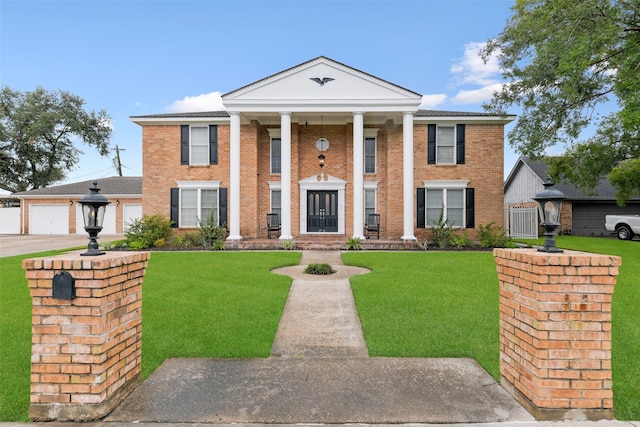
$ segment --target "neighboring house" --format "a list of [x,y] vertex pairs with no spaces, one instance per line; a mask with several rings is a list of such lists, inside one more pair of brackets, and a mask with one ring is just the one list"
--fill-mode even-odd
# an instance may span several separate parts
[[[617,205],[615,195],[615,190],[607,178],[603,178],[595,188],[592,194],[586,194],[574,186],[566,183],[556,183],[554,187],[564,193],[567,198],[563,201],[560,234],[570,234],[580,236],[606,236],[611,234],[604,229],[605,215],[612,214],[621,215],[640,214],[640,198],[631,199],[623,208]],[[543,183],[548,175],[546,163],[539,161],[533,161],[527,158],[520,158],[513,167],[504,184],[504,199],[506,208],[526,206],[538,206],[532,198],[543,189]]]
[[[185,230],[197,227],[198,221],[212,214],[228,227],[230,241],[267,236],[267,213],[279,213],[281,239],[321,235],[363,237],[368,214],[380,214],[381,238],[411,240],[426,238],[430,227],[443,209],[449,222],[468,229],[470,236],[475,236],[479,224],[503,223],[503,162],[504,126],[514,119],[490,114],[421,110],[422,95],[325,57],[319,57],[223,95],[224,111],[133,116],[131,120],[142,127],[143,167],[143,211],[144,215],[163,214],[172,219],[177,227]],[[324,156],[324,167],[320,166],[319,155]]]
[[100,194],[105,196],[111,204],[107,206],[101,235],[123,233],[126,223],[130,223],[133,219],[142,217],[142,177],[111,177],[37,189],[11,194],[20,201],[20,234],[81,234],[85,233],[79,200],[87,194],[95,181],[100,189]]

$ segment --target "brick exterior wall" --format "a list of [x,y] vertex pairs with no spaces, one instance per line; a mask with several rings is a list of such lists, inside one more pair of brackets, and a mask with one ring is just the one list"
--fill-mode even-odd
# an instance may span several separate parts
[[[75,254],[46,258],[23,260],[32,300],[31,417],[36,421],[65,420],[81,421],[99,419],[109,413],[138,384],[141,368],[141,310],[142,306],[141,287],[149,257],[149,252],[109,253],[95,257],[85,257]],[[75,279],[76,297],[72,300],[53,299],[52,284],[55,274],[63,271],[68,273]]]
[[[415,123],[414,130],[414,228],[416,207],[415,188],[424,186],[424,180],[469,180],[469,187],[475,188],[475,229],[469,229],[469,237],[476,237],[478,225],[493,222],[503,226],[503,168],[504,124],[466,124],[466,161],[464,165],[427,165],[427,125]],[[180,124],[143,125],[143,215],[161,214],[168,217],[170,212],[170,188],[175,187],[178,180],[219,180],[221,187],[229,187],[229,156],[230,126],[225,123],[218,123],[219,165],[194,166],[180,165]],[[345,234],[353,235],[353,140],[353,125],[310,125],[293,123],[291,131],[291,164],[292,194],[291,230],[294,237],[298,236],[300,228],[300,205],[298,180],[320,173],[315,142],[321,135],[330,140],[330,148],[324,153],[326,157],[323,172],[346,181]],[[263,126],[255,121],[241,126],[241,215],[240,234],[246,238],[266,236],[266,217],[270,205],[269,182],[279,182],[280,174],[270,174],[270,140],[268,129],[280,126]],[[402,136],[402,125],[390,120],[378,127],[376,173],[364,175],[364,181],[377,181],[377,211],[381,214],[382,236],[398,240],[403,234],[402,191],[403,187]],[[415,228],[415,236],[423,240],[429,236],[428,230]],[[184,124],[190,124],[186,118]],[[365,128],[372,127],[365,123]]]
[[495,249],[494,253],[500,285],[500,372],[502,385],[539,419],[613,419],[613,407],[611,359],[611,301],[621,261],[620,257],[571,251],[554,254],[539,252],[534,249],[519,250]]

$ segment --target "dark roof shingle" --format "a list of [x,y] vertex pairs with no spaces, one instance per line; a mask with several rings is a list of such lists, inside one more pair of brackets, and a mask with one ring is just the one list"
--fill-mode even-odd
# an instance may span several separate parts
[[49,187],[20,192],[14,193],[13,196],[62,196],[83,195],[89,193],[89,188],[93,187],[93,181],[97,182],[101,194],[110,195],[142,195],[142,177],[112,177],[89,180],[80,182]]

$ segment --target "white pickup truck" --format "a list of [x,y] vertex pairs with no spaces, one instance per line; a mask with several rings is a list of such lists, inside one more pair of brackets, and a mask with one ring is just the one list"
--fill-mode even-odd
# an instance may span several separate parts
[[616,234],[619,239],[624,240],[629,240],[633,239],[634,235],[640,235],[640,215],[606,215],[605,220],[605,228],[606,230]]

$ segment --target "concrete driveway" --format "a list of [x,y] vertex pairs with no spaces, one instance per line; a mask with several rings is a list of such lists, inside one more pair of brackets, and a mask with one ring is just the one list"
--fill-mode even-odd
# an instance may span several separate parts
[[[88,244],[88,234],[73,234],[69,235],[0,235],[0,257],[20,255],[50,250],[74,248],[83,246],[85,249]],[[123,239],[123,235],[99,235],[98,243]]]

